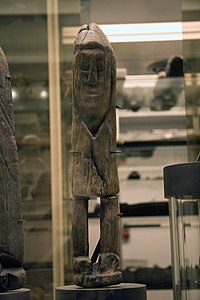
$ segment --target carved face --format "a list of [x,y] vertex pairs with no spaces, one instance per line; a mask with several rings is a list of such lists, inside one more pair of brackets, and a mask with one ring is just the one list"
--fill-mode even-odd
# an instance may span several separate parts
[[78,69],[77,73],[78,77],[76,82],[76,86],[75,90],[77,102],[76,104],[79,115],[82,120],[86,125],[92,134],[96,134],[98,130],[105,118],[110,106],[111,80],[111,65],[106,59],[104,51],[97,49],[92,49],[90,50],[84,50],[80,51],[77,55],[78,63],[76,66]]

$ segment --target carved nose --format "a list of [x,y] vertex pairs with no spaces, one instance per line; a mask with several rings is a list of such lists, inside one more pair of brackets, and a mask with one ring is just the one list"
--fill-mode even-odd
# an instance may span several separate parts
[[91,63],[90,65],[88,77],[88,83],[92,85],[95,85],[98,81],[98,76],[97,69],[95,65]]

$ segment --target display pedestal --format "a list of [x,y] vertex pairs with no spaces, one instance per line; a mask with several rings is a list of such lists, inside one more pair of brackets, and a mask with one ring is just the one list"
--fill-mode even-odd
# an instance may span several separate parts
[[29,289],[21,288],[23,289],[14,290],[2,293],[0,293],[0,300],[30,300],[30,291]]
[[56,300],[75,300],[79,299],[84,300],[119,300],[126,300],[124,299],[133,300],[146,300],[146,286],[141,284],[127,283],[121,283],[123,284],[115,285],[105,288],[84,288],[78,287],[74,285],[58,287],[56,289]]

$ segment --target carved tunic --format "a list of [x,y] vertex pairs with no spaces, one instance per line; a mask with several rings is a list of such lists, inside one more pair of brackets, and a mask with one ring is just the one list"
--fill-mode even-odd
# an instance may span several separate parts
[[73,195],[78,196],[85,196],[92,197],[114,195],[119,192],[118,176],[117,175],[116,153],[112,153],[116,150],[116,143],[108,123],[109,121],[109,115],[103,123],[96,136],[93,136],[84,123],[77,118],[74,123],[74,135],[73,139],[74,151],[75,151],[73,161]]

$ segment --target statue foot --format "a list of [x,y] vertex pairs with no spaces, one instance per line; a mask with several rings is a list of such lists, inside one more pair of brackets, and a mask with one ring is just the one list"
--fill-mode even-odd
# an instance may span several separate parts
[[97,288],[98,287],[106,287],[108,286],[120,284],[122,281],[122,273],[119,271],[115,271],[117,272],[103,273],[99,273],[99,274],[96,278],[96,284],[98,284]]
[[73,259],[74,276],[74,280],[75,284],[79,286],[83,286],[83,281],[85,277],[91,274],[92,274],[92,263],[90,258],[86,256],[80,256]]
[[117,254],[113,253],[101,253],[99,259],[99,267],[100,273],[113,272],[115,272],[119,270],[120,264],[119,256]]
[[122,274],[120,270],[119,271],[120,266],[120,262],[119,257],[117,254],[113,253],[101,253],[99,259],[99,276],[98,274],[99,285],[100,287],[104,287],[118,284],[122,282]]
[[75,273],[79,273],[90,274],[92,271],[92,264],[91,259],[87,256],[80,256],[73,259],[73,265],[74,271]]
[[76,285],[81,286],[87,288],[100,288],[109,286],[114,285],[120,284],[122,281],[122,273],[119,271],[115,271],[117,272],[107,273],[99,273],[95,275],[91,274],[92,275],[85,275],[77,274],[74,276],[74,280]]
[[26,279],[26,274],[24,269],[22,268],[2,268],[1,266],[0,273],[0,292],[5,292],[9,290],[12,290],[21,288],[24,286]]
[[97,264],[91,264],[91,260],[89,258],[85,259],[84,259],[80,257],[80,260],[78,257],[78,262],[80,262],[76,264],[79,266],[77,269],[78,272],[75,273],[74,280],[76,285],[81,286],[87,288],[97,288],[109,286],[118,284],[122,282],[122,274],[120,270],[119,272],[119,256],[113,253],[102,253],[104,254],[100,254],[99,265]]

